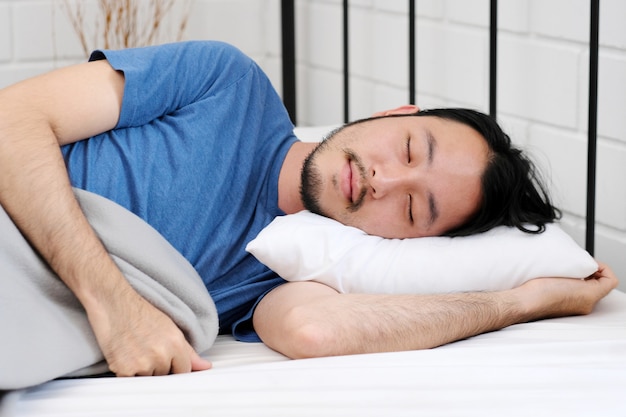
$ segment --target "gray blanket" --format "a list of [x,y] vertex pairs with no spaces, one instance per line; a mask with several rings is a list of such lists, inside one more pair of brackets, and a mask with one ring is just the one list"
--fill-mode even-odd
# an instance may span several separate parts
[[[84,376],[102,373],[108,370],[82,307],[76,298],[24,238],[4,210],[0,208],[0,389],[16,389],[34,385],[62,376]],[[196,271],[163,237],[140,218],[108,199],[80,190],[75,190],[76,197],[91,224],[114,260],[131,284],[142,296],[171,317],[183,332],[192,346],[200,353],[213,345],[218,329],[217,311],[214,304]]]

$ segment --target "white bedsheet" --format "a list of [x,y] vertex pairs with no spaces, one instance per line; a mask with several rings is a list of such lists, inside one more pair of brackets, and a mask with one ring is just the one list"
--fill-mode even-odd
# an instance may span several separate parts
[[599,303],[595,311],[588,316],[561,318],[517,325],[431,350],[299,360],[290,360],[260,344],[243,344],[223,335],[219,337],[214,347],[204,354],[215,363],[212,370],[190,374],[126,379],[106,378],[53,381],[38,387],[5,395],[0,415],[5,416],[277,416],[523,416],[592,416],[597,417],[626,416],[626,294],[616,290]]

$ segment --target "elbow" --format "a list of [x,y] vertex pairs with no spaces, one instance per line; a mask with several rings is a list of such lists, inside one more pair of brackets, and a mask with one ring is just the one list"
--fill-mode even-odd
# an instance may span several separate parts
[[345,323],[337,319],[342,309],[333,308],[329,300],[337,299],[337,292],[329,287],[322,284],[311,282],[297,282],[281,285],[265,296],[257,306],[253,318],[253,325],[261,340],[269,347],[293,359],[341,355],[341,345],[345,343],[346,338],[345,333],[341,329],[346,327]]
[[330,356],[334,355],[333,349],[329,349],[333,342],[327,336],[324,329],[317,325],[313,324],[302,326],[302,327],[293,333],[291,337],[292,350],[288,356],[294,359],[300,359]]
[[293,359],[301,359],[336,355],[334,347],[337,341],[332,336],[332,331],[329,326],[317,320],[303,307],[293,307],[282,319],[281,331],[276,333],[271,342],[266,342],[269,346],[276,350]]

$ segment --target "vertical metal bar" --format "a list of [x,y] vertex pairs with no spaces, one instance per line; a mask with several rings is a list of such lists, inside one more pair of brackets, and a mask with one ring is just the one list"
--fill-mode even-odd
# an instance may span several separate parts
[[416,104],[416,32],[415,21],[416,15],[415,6],[415,0],[409,0],[409,104]]
[[587,172],[587,203],[586,226],[586,250],[593,256],[595,249],[595,210],[596,188],[596,169],[597,147],[597,106],[598,84],[599,37],[599,0],[591,0],[590,7],[590,46],[589,69],[589,97],[588,120],[588,149]]
[[343,0],[343,81],[344,115],[344,122],[347,123],[350,117],[349,112],[349,7],[348,0]]
[[281,24],[282,48],[283,101],[293,124],[296,124],[296,75],[295,42],[295,7],[294,0],[282,0],[281,7]]
[[497,96],[497,36],[498,28],[497,13],[498,0],[491,0],[490,5],[490,32],[489,53],[490,57],[489,72],[489,113],[492,117],[496,117],[497,109],[497,104],[496,100]]

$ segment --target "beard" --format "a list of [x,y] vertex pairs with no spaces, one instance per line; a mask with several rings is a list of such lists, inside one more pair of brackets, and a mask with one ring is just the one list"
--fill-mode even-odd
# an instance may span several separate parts
[[323,149],[326,145],[326,140],[318,145],[307,157],[304,162],[301,172],[301,177],[300,194],[302,202],[306,210],[316,214],[328,217],[327,215],[321,207],[320,198],[323,182],[321,173],[315,162],[315,159],[321,149]]

